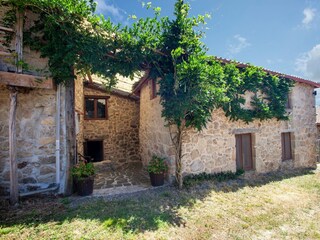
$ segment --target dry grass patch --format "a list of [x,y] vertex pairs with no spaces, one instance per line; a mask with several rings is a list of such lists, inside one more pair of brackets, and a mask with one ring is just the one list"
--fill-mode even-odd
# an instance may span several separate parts
[[174,188],[168,188],[160,191],[144,193],[138,196],[121,200],[107,201],[99,200],[88,203],[83,203],[74,208],[65,200],[58,199],[50,200],[46,199],[32,200],[23,203],[18,209],[2,210],[1,215],[0,239],[161,239],[320,239],[320,171],[309,172],[301,171],[284,174],[272,174],[261,176],[257,179],[249,180],[238,179],[221,183],[205,181],[181,192]]

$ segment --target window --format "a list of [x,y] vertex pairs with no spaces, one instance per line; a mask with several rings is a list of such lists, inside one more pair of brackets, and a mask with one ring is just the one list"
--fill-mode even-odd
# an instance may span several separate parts
[[150,98],[151,100],[155,98],[156,98],[157,94],[156,84],[156,80],[155,79],[151,79],[150,82]]
[[288,93],[287,95],[287,99],[285,107],[287,108],[285,109],[292,109],[292,108],[291,93]]
[[85,119],[94,120],[100,120],[107,119],[107,101],[108,97],[92,96],[86,96],[85,99]]
[[283,133],[281,134],[282,148],[282,159],[283,161],[287,160],[291,160],[292,159],[292,155],[291,138],[291,133],[287,132],[289,133]]
[[89,156],[92,160],[94,162],[98,162],[103,161],[104,157],[103,144],[103,140],[88,140],[83,143],[84,147],[84,152],[85,156]]

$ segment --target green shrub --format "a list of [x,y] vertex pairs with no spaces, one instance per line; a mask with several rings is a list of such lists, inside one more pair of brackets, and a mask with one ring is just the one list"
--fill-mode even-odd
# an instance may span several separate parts
[[244,173],[244,171],[242,170],[237,170],[235,173],[230,171],[217,173],[209,174],[204,172],[199,174],[192,174],[185,177],[184,176],[183,182],[185,187],[191,186],[206,180],[212,180],[220,182],[230,180],[235,179]]
[[80,179],[86,178],[94,175],[95,173],[95,171],[93,163],[87,163],[83,161],[81,161],[72,168],[71,172],[73,177],[79,180]]
[[148,165],[147,169],[149,173],[156,173],[154,174],[166,173],[168,170],[168,166],[166,162],[165,158],[160,157],[155,155],[154,154],[151,160]]

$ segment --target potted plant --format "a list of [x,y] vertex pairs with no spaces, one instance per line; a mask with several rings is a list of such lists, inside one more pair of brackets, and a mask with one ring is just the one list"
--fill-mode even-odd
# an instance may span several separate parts
[[164,184],[164,178],[165,174],[168,170],[168,166],[164,158],[159,157],[154,155],[148,165],[148,167],[147,169],[149,173],[152,187],[153,186],[160,186]]
[[73,167],[71,172],[74,179],[75,185],[79,196],[86,196],[92,194],[93,190],[94,178],[95,171],[93,163],[88,163],[85,161],[81,161]]

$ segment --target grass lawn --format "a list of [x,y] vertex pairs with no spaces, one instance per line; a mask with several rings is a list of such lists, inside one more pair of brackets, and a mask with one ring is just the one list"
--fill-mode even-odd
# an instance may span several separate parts
[[68,198],[46,199],[25,199],[18,208],[2,209],[0,213],[0,239],[161,239],[320,239],[320,174],[319,169],[315,171],[299,171],[282,174],[268,174],[252,180],[231,180],[224,182],[204,181],[181,191],[172,187],[150,192],[144,192],[139,195],[116,200],[92,200],[83,202],[76,205],[72,204]]

